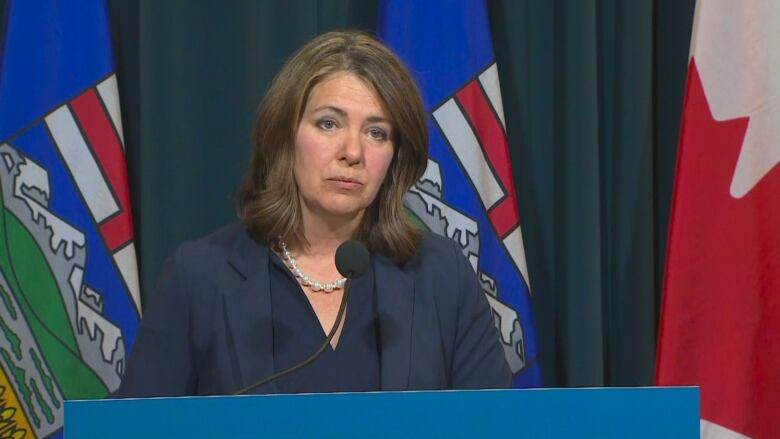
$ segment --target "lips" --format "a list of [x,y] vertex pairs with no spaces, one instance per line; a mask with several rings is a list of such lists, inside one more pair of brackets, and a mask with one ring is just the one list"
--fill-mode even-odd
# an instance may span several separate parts
[[342,177],[338,176],[340,177],[335,177],[329,178],[329,180],[336,181],[351,183],[362,184],[359,180],[352,178],[346,177]]
[[328,179],[332,184],[341,189],[353,190],[362,187],[363,183],[358,180],[353,178],[347,177],[337,176],[339,177],[333,177]]

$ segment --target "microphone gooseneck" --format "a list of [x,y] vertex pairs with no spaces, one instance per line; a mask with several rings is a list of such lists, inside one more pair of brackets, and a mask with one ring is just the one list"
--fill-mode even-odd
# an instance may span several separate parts
[[262,386],[280,378],[304,367],[314,361],[325,349],[330,343],[342,322],[350,289],[351,281],[365,273],[369,265],[369,253],[365,245],[358,241],[350,240],[341,244],[338,248],[335,255],[335,261],[337,269],[347,280],[344,286],[344,291],[334,325],[329,332],[323,344],[311,355],[303,361],[284,370],[269,376],[262,380],[252,384],[235,392],[234,395],[239,395],[247,393],[254,389]]

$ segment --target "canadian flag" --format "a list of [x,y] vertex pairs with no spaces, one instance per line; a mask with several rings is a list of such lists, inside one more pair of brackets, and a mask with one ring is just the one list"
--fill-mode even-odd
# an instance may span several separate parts
[[780,2],[773,0],[699,0],[696,6],[671,216],[655,381],[660,385],[701,385],[701,429],[703,438],[780,438],[780,169],[776,166],[780,158]]

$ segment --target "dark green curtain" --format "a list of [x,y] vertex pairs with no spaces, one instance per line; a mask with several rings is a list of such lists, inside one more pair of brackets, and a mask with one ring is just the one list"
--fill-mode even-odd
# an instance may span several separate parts
[[[635,385],[652,384],[656,326],[677,135],[694,0],[494,0],[489,5],[528,260],[545,383],[549,386]],[[117,0],[110,2],[117,57],[143,295],[149,298],[161,263],[180,242],[198,237],[235,218],[232,194],[246,167],[252,115],[270,79],[293,50],[315,34],[337,27],[376,28],[377,1],[341,0],[235,1],[179,0],[128,2]]]
[[493,27],[521,213],[546,381],[550,385],[580,386],[652,384],[656,328],[677,135],[694,2],[638,0],[561,1],[490,2]]

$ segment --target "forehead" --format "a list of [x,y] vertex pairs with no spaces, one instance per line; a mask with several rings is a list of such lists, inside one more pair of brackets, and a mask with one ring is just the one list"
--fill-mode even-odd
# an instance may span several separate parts
[[347,72],[337,72],[328,75],[314,86],[310,92],[306,104],[306,111],[314,110],[321,106],[333,106],[348,110],[359,110],[386,115],[385,106],[382,99],[371,84],[353,73]]

